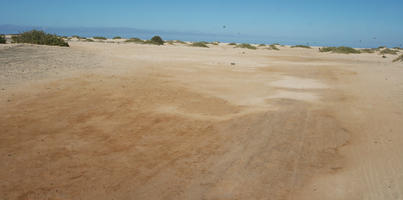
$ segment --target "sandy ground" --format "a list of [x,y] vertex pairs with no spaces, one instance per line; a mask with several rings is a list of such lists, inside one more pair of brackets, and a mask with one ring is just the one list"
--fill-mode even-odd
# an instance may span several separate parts
[[376,54],[344,55],[319,52],[315,49],[304,49],[281,47],[281,51],[236,49],[224,44],[206,49],[173,45],[160,46],[127,44],[71,42],[69,48],[28,45],[0,45],[0,200],[63,199],[280,199],[316,200],[357,199],[380,200],[403,199],[403,68],[403,63],[391,63],[395,55],[384,59]]

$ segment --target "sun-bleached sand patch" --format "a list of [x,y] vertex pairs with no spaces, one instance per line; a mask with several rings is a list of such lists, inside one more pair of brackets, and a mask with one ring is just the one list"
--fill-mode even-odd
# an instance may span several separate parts
[[300,92],[286,91],[282,90],[284,91],[280,91],[275,94],[270,96],[268,99],[274,99],[278,98],[289,99],[293,99],[303,101],[309,101],[311,102],[316,101],[320,98],[316,94],[308,92]]
[[286,88],[299,89],[321,89],[328,88],[328,86],[321,82],[317,80],[311,79],[307,79],[299,78],[291,76],[283,76],[282,79],[275,81],[271,82],[270,85],[276,87]]

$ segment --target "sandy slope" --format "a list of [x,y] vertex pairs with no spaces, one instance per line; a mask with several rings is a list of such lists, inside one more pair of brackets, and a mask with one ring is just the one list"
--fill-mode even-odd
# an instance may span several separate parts
[[403,79],[403,65],[399,63],[392,64],[393,55],[385,59],[375,54],[345,55],[318,53],[317,49],[292,49],[284,46],[280,51],[235,49],[223,44],[206,49],[181,46],[161,46],[71,42],[71,48],[64,48],[23,45],[0,48],[0,199],[378,199],[403,199]]

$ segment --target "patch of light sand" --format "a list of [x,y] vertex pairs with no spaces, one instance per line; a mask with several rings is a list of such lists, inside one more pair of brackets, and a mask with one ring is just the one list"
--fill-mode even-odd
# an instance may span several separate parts
[[307,79],[299,78],[291,76],[285,76],[281,79],[276,81],[271,82],[270,85],[276,87],[286,88],[299,89],[321,89],[328,88],[326,85],[319,81],[311,79]]
[[304,101],[314,101],[318,100],[319,97],[315,94],[306,92],[300,92],[284,91],[280,91],[276,93],[275,94],[270,96],[269,99],[281,98],[288,99],[292,99]]

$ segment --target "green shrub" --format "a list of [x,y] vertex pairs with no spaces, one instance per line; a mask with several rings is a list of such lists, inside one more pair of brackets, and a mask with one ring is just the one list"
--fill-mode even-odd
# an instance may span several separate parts
[[291,46],[291,48],[312,48],[310,46],[304,45],[294,45],[296,46]]
[[403,50],[403,48],[399,47],[394,47],[393,49],[399,50]]
[[141,39],[137,38],[131,38],[127,40],[124,42],[129,42],[143,44],[145,41]]
[[20,35],[14,35],[13,34],[12,39],[14,43],[26,43],[42,45],[60,46],[67,47],[69,46],[67,42],[66,42],[60,37],[56,35],[52,34],[48,34],[43,31],[33,30],[18,34]]
[[387,54],[398,55],[396,54],[400,51],[398,50],[394,50],[386,48],[386,49],[381,50],[380,53],[380,54],[384,54],[382,55]]
[[265,44],[260,44],[257,46],[261,47],[265,47],[267,45]]
[[206,42],[194,42],[189,46],[196,47],[200,47],[209,48],[206,44]]
[[6,40],[5,35],[0,35],[0,44],[5,44],[6,42]]
[[361,49],[360,52],[363,53],[373,53],[376,51],[373,49]]
[[112,38],[114,39],[121,39],[123,38],[119,36],[115,36],[115,37]]
[[275,44],[271,44],[270,46],[269,44],[269,49],[272,50],[281,50],[275,46],[277,45]]
[[163,39],[159,36],[155,36],[151,38],[152,39],[144,42],[147,44],[163,45],[164,44],[164,40],[161,40]]
[[94,40],[92,39],[85,39],[86,42],[94,42]]
[[243,43],[238,45],[234,48],[245,48],[255,50],[258,48],[256,47],[246,43]]
[[175,43],[186,44],[188,44],[186,42],[179,40],[175,40]]
[[358,54],[362,52],[360,51],[350,47],[341,46],[339,47],[324,47],[319,49],[320,52],[326,52],[339,53],[348,54],[352,53],[353,54]]
[[403,62],[403,54],[401,55],[392,61],[395,62],[399,62],[397,61]]
[[100,36],[95,36],[92,38],[100,40],[106,40],[108,38]]
[[77,35],[73,35],[72,38],[82,39],[86,39],[86,37],[82,37]]
[[237,45],[237,43],[230,43],[227,45]]

